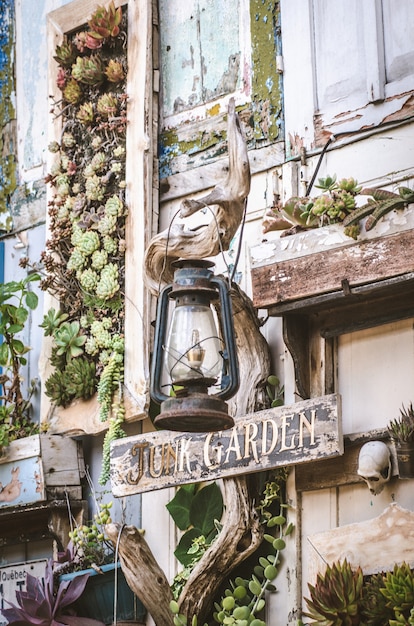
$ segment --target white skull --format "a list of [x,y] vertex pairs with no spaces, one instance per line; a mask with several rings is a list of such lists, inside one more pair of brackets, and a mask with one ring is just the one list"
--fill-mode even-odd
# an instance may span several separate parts
[[360,450],[359,457],[358,468],[357,472],[367,484],[370,491],[373,495],[378,495],[383,489],[386,482],[388,482],[391,476],[391,459],[390,450],[384,442],[378,441],[370,441],[362,446]]

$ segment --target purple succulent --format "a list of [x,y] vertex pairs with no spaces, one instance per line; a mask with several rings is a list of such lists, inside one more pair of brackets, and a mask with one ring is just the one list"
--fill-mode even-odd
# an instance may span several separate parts
[[12,626],[27,626],[31,624],[38,626],[105,626],[101,621],[70,614],[70,606],[82,595],[90,574],[80,575],[69,581],[60,582],[56,593],[54,589],[53,564],[50,559],[46,566],[44,578],[37,578],[27,573],[26,586],[26,591],[16,591],[17,605],[6,601],[10,608],[0,609],[3,616]]

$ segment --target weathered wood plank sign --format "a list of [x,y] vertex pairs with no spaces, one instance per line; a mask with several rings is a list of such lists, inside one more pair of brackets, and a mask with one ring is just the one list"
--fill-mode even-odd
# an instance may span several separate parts
[[135,494],[183,484],[243,474],[335,456],[343,454],[343,443],[340,425],[340,398],[336,395],[328,395],[277,408],[268,409],[238,418],[234,427],[228,430],[210,433],[189,433],[166,431],[153,432],[116,440],[111,447],[111,471],[112,493],[117,497]]

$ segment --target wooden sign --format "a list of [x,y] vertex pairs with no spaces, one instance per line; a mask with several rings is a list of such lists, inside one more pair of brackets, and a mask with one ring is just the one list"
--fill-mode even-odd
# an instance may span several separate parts
[[265,410],[235,419],[235,426],[228,430],[209,433],[188,433],[168,431],[158,431],[116,440],[111,447],[111,478],[113,495],[119,497],[156,490],[167,487],[249,473],[336,456],[343,453],[342,433],[340,431],[339,398],[336,394],[304,401],[290,405]]
[[[47,560],[40,560],[17,564],[0,568],[0,609],[9,608],[5,601],[16,604],[16,591],[26,591],[26,580],[27,574],[40,578],[44,577]],[[0,626],[5,626],[9,623],[0,615]]]
[[76,499],[81,499],[81,489],[80,474],[83,469],[83,460],[78,442],[69,438],[58,435],[41,434],[15,440],[6,448],[3,455],[0,459],[0,509],[41,502],[47,499],[48,493],[60,497],[66,492]]

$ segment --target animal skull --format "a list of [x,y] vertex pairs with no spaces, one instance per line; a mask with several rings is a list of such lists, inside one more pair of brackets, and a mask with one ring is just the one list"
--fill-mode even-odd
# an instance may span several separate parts
[[382,492],[385,484],[391,478],[391,459],[390,450],[384,442],[378,441],[370,441],[362,446],[359,455],[358,469],[357,472],[367,484],[370,491],[373,495],[377,495]]

